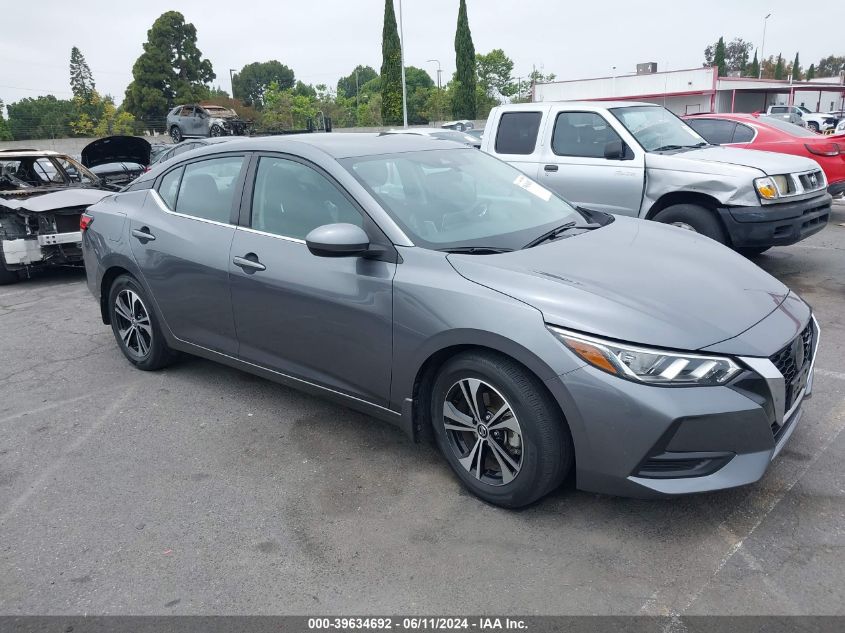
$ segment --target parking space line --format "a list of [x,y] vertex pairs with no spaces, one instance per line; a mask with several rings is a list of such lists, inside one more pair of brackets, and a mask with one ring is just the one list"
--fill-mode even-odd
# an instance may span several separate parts
[[837,379],[841,380],[845,380],[845,373],[841,372],[838,372],[830,370],[822,369],[817,367],[815,370],[816,373],[823,376]]
[[129,398],[137,391],[137,387],[129,387],[109,405],[87,430],[81,434],[47,467],[33,480],[24,492],[12,501],[0,516],[0,523],[3,523],[14,514],[18,507],[28,500],[31,496],[41,489],[47,479],[63,466],[68,456],[81,447]]
[[36,408],[10,415],[4,418],[0,418],[0,424],[23,417],[30,415],[44,412],[59,407],[67,405],[86,399],[90,399],[90,395],[86,394],[72,398],[52,403]]
[[652,615],[668,615],[673,617],[683,615],[701,596],[709,587],[717,576],[748,539],[794,487],[816,463],[819,459],[836,440],[845,428],[845,400],[843,400],[832,417],[840,419],[840,423],[831,430],[821,443],[821,447],[793,479],[790,483],[772,496],[765,505],[762,513],[756,520],[744,536],[739,537],[725,525],[732,518],[733,514],[719,524],[717,529],[730,546],[723,556],[719,559],[715,569],[709,577],[692,593],[679,610],[673,609],[667,605],[660,606],[659,596],[666,587],[658,588],[643,604],[640,609],[640,613]]

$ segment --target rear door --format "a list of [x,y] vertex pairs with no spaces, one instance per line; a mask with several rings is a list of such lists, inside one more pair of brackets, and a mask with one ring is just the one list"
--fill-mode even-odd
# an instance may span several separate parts
[[233,356],[238,352],[229,287],[229,251],[235,230],[234,221],[237,215],[246,167],[246,157],[242,154],[214,156],[175,166],[157,179],[155,188],[151,190],[141,211],[130,219],[130,241],[132,253],[167,325],[178,339]]
[[624,140],[601,113],[586,111],[563,111],[553,112],[554,117],[546,127],[545,138],[541,151],[541,163],[539,181],[576,205],[615,214],[637,216],[640,210],[644,183],[644,154],[638,145],[624,143],[625,152],[622,158],[605,158],[606,150],[614,144],[618,145]]
[[397,263],[357,257],[328,258],[311,255],[303,239],[314,227],[343,221],[363,227],[373,240],[389,245],[376,226],[337,183],[316,166],[287,155],[261,155],[248,177],[241,226],[235,232],[229,265],[233,309],[238,337],[240,359],[386,407],[389,399],[392,355],[392,283]]

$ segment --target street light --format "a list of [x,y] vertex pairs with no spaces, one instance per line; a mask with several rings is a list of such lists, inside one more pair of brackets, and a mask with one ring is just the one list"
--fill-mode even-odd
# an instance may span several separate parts
[[759,70],[758,79],[762,79],[762,75],[763,63],[765,58],[764,54],[765,48],[765,42],[767,21],[771,16],[773,14],[769,13],[764,17],[763,22],[764,22],[761,48],[761,52]]
[[403,108],[403,127],[408,128],[407,98],[407,94],[405,73],[404,50],[404,37],[402,13],[402,0],[399,0],[399,16],[400,38],[400,52],[401,74],[402,86]]
[[437,83],[438,89],[441,89],[441,73],[442,73],[440,61],[436,59],[429,59],[426,63],[431,63],[433,62],[437,64]]

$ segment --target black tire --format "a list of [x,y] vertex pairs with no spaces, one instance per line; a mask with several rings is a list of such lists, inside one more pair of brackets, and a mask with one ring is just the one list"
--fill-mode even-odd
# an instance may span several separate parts
[[740,254],[747,257],[753,257],[761,254],[767,251],[772,247],[767,246],[765,247],[742,247],[734,249]]
[[175,125],[170,128],[170,135],[173,142],[178,144],[183,140],[183,136],[179,127]]
[[727,236],[720,220],[714,212],[702,206],[691,204],[678,204],[666,208],[656,214],[653,220],[686,228],[708,237],[722,244],[728,244]]
[[[523,367],[505,356],[486,352],[474,351],[460,354],[451,359],[442,367],[433,384],[429,406],[429,412],[435,438],[441,452],[463,485],[474,494],[488,503],[509,508],[518,508],[532,503],[559,486],[571,468],[574,457],[573,445],[568,427],[558,408],[540,381]],[[473,417],[459,410],[471,411],[461,385],[472,386],[470,381],[480,382],[472,399],[483,406],[478,407],[482,423],[474,422]],[[449,397],[465,421],[460,423],[460,431],[447,429],[446,424],[457,424],[443,414]],[[509,411],[497,418],[493,413],[507,406]],[[503,449],[511,461],[506,463],[501,456]],[[482,461],[472,458],[477,448]]]
[[221,127],[219,125],[215,124],[211,126],[210,131],[210,137],[219,137],[223,135],[223,131]]
[[7,270],[1,256],[0,257],[0,286],[4,285],[8,285],[16,283],[20,281],[20,277],[17,271],[13,271]]
[[[172,362],[174,355],[167,345],[160,328],[155,314],[151,307],[151,303],[141,285],[130,275],[121,275],[115,279],[109,290],[108,306],[111,325],[117,344],[130,363],[141,370],[152,371],[165,367]],[[126,315],[126,307],[131,307],[131,321]],[[122,302],[123,309],[118,309],[118,300]],[[137,299],[137,303],[129,298],[133,294]],[[134,328],[134,332],[126,333],[130,328]]]
[[817,133],[819,132],[819,125],[818,123],[814,121],[810,121],[807,125],[810,130]]

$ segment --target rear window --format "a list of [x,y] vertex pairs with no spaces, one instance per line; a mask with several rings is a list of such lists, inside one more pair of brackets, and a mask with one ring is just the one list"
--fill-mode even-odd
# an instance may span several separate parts
[[719,145],[735,142],[733,141],[736,122],[719,119],[699,119],[687,119],[686,122],[691,127],[710,143]]
[[754,132],[753,128],[743,124],[738,123],[736,129],[734,133],[733,142],[736,143],[746,143],[752,141],[754,137]]
[[534,152],[542,116],[540,112],[507,112],[502,115],[500,119],[495,144],[495,151],[500,154],[507,154],[528,155]]

